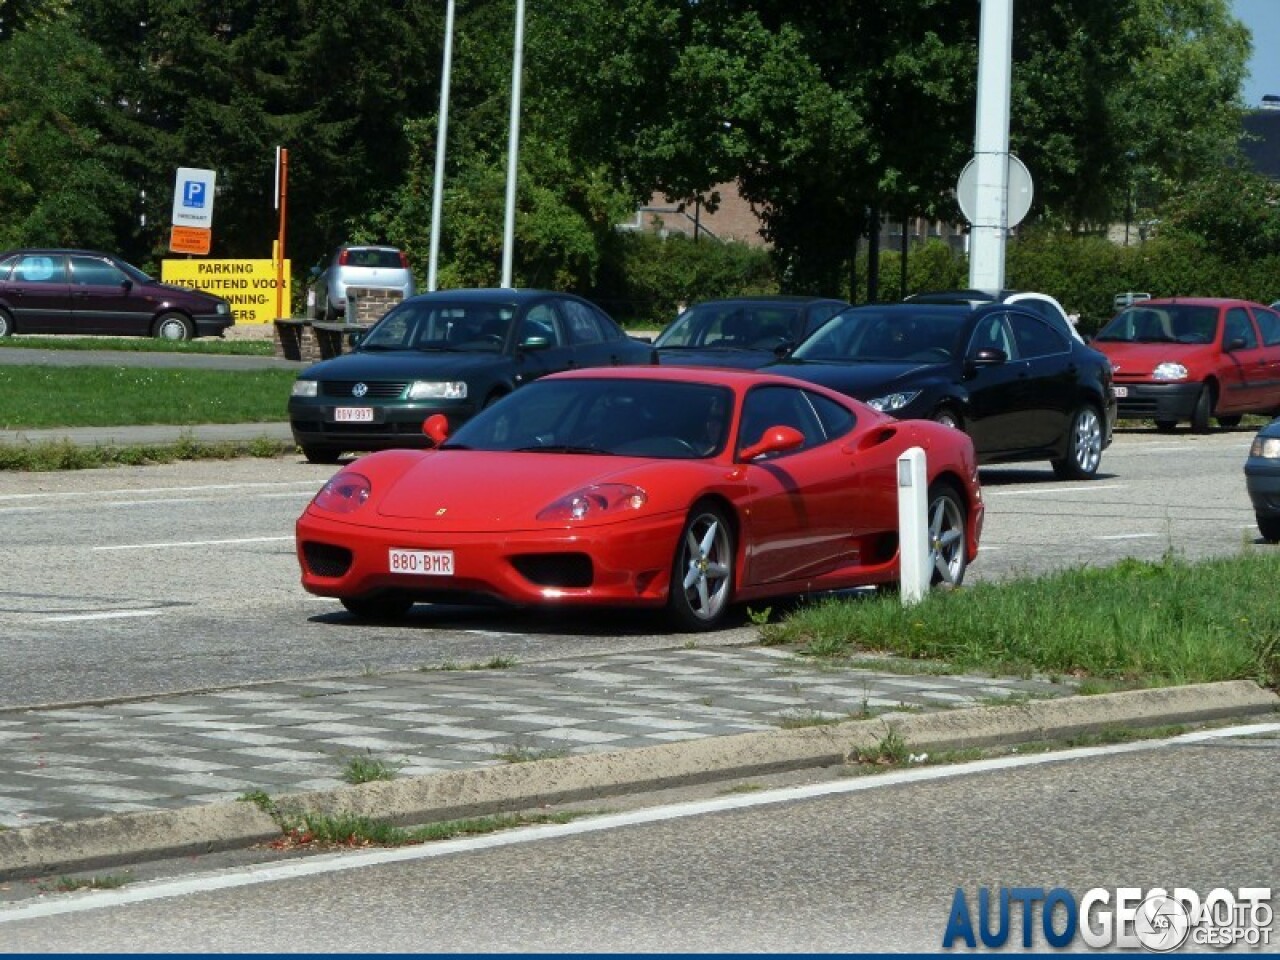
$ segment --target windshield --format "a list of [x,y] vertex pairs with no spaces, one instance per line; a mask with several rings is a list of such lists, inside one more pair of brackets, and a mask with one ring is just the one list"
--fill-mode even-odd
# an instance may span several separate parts
[[724,449],[728,433],[733,394],[727,388],[704,384],[628,379],[574,379],[570,380],[540,380],[526,386],[468,421],[442,447],[497,451],[517,451],[546,454],[569,453],[691,459],[714,456]]
[[949,361],[957,355],[957,342],[969,313],[967,309],[950,307],[907,307],[895,305],[891,307],[862,307],[845,311],[835,316],[802,343],[791,355],[797,359],[821,362],[848,362],[937,363]]
[[515,306],[501,303],[446,303],[438,302],[406,302],[385,315],[360,342],[360,350],[445,350],[469,352],[501,352],[507,340],[516,312]]
[[654,346],[658,348],[699,348],[771,351],[780,344],[793,339],[798,325],[799,308],[782,305],[733,302],[714,302],[696,305],[683,313],[656,340]]
[[1127,308],[1111,320],[1095,337],[1096,341],[1115,342],[1205,344],[1213,342],[1217,330],[1218,312],[1217,307],[1179,304],[1150,306],[1144,305]]

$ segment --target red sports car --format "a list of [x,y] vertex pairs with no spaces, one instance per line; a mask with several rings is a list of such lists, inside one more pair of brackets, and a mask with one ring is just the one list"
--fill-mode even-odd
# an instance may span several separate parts
[[431,450],[386,450],[358,459],[327,482],[297,521],[296,542],[305,590],[339,599],[355,615],[379,620],[402,616],[416,601],[555,606],[665,607],[680,629],[707,630],[719,625],[734,602],[898,581],[898,457],[911,446],[926,451],[933,580],[958,585],[978,546],[984,511],[971,440],[961,431],[927,421],[897,421],[835,391],[774,375],[705,368],[633,367],[585,370],[545,377],[487,408],[448,438],[446,421],[432,416],[423,427],[437,443]]

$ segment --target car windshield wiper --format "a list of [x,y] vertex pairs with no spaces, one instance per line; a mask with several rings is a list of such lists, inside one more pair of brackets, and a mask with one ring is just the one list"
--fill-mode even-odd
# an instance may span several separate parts
[[596,447],[565,444],[549,444],[547,445],[534,445],[517,448],[512,452],[535,452],[601,455],[614,455],[612,451],[607,450]]

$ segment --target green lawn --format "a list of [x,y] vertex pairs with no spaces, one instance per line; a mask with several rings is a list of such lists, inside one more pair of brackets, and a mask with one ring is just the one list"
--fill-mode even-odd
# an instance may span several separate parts
[[290,370],[229,371],[82,366],[66,367],[17,365],[0,367],[0,430],[160,424],[243,423],[287,420],[287,402],[296,374]]

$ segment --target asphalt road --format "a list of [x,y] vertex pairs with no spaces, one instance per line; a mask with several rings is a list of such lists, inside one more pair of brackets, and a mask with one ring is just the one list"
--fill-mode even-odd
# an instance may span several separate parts
[[[1092,889],[1187,887],[1203,898],[1214,888],[1277,887],[1280,836],[1274,829],[1274,798],[1280,788],[1280,742],[1272,726],[1269,736],[1116,748],[1045,757],[1013,757],[979,766],[921,768],[767,792],[718,793],[696,806],[661,806],[555,827],[397,850],[345,853],[259,869],[241,868],[25,905],[35,916],[0,910],[0,942],[10,951],[524,952],[939,952],[958,887],[977,921],[978,888],[1065,888],[1077,901]],[[1008,949],[1021,950],[1022,906],[1013,904]],[[1033,916],[1033,948],[1046,951],[1038,913]],[[1268,931],[1273,953],[1277,931],[1273,913]]]
[[[335,601],[310,597],[299,588],[291,524],[333,469],[286,459],[191,463],[44,474],[0,473],[0,516],[5,546],[0,584],[0,658],[22,668],[6,670],[0,683],[0,707],[74,702],[275,680],[474,663],[499,655],[527,662],[598,652],[669,647],[685,644],[687,637],[668,634],[660,619],[624,613],[585,615],[513,613],[421,606],[400,626],[357,625]],[[1101,477],[1090,483],[1057,483],[1046,464],[983,470],[988,516],[982,552],[969,572],[972,581],[1035,574],[1070,565],[1111,563],[1125,556],[1156,558],[1171,549],[1189,557],[1232,554],[1259,547],[1241,472],[1252,430],[1201,435],[1125,432],[1105,455]],[[730,630],[697,639],[700,645],[741,642],[754,631],[744,615]]]

